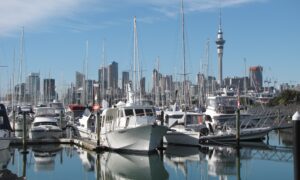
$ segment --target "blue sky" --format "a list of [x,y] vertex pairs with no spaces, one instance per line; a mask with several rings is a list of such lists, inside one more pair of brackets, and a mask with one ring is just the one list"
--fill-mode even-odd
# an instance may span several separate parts
[[[97,70],[103,63],[102,54],[102,45],[105,41],[105,55],[107,64],[113,61],[119,62],[119,71],[129,70],[133,55],[133,17],[137,16],[137,27],[140,58],[147,80],[147,84],[151,84],[151,73],[156,64],[157,56],[160,60],[160,71],[164,74],[173,74],[178,81],[181,77],[177,74],[182,73],[180,17],[180,0],[44,0],[10,0],[0,2],[0,65],[7,65],[9,68],[0,68],[1,93],[6,90],[13,73],[13,60],[14,48],[16,52],[16,64],[19,59],[21,29],[24,25],[25,35],[25,62],[24,73],[35,72],[40,72],[42,79],[50,76],[56,79],[57,89],[65,87],[75,80],[75,71],[82,71],[86,52],[86,41],[89,41],[88,64],[88,76],[93,79],[97,79]],[[200,65],[206,62],[205,50],[207,39],[210,39],[210,73],[217,77],[217,58],[215,41],[218,28],[220,6],[222,10],[222,22],[225,42],[223,61],[223,77],[243,76],[245,72],[244,58],[246,58],[246,66],[260,65],[264,67],[264,77],[278,82],[299,83],[300,67],[299,55],[300,49],[300,25],[299,21],[300,13],[300,1],[295,0],[184,0],[187,59],[187,69],[190,80],[195,81],[196,73],[203,70]]]

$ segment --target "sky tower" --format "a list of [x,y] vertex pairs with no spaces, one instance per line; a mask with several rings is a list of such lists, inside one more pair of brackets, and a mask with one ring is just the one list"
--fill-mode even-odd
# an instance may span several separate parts
[[223,86],[222,79],[223,74],[222,69],[222,65],[223,51],[223,47],[225,43],[225,40],[223,38],[222,26],[221,21],[221,11],[220,9],[219,20],[219,28],[218,30],[216,43],[217,47],[218,59],[219,65],[218,74],[219,72],[218,82],[221,88]]

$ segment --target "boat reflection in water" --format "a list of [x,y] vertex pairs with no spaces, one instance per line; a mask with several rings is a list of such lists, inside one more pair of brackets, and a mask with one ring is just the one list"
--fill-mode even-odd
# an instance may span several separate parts
[[[254,156],[270,149],[263,141],[256,142],[242,143],[240,149],[233,148],[233,146],[213,146],[213,145],[202,147],[195,147],[173,146],[168,145],[168,146],[165,152],[164,160],[167,166],[169,166],[177,172],[182,172],[182,177],[188,178],[197,177],[207,178],[208,177],[218,177],[224,179],[234,176],[240,176],[241,172],[241,160],[243,163],[243,167],[249,161],[254,158],[261,158]],[[192,167],[196,168],[197,175],[195,175],[195,172],[191,171]]]
[[32,150],[34,159],[35,161],[34,166],[34,170],[37,171],[53,171],[55,167],[55,160],[56,156],[62,149],[63,148],[58,145],[52,144],[48,145],[40,145],[32,146]]
[[80,155],[79,156],[82,161],[85,170],[90,171],[94,169],[96,175],[96,179],[144,179],[142,180],[149,179],[168,179],[169,176],[168,173],[164,167],[163,162],[157,153],[151,154],[122,154],[114,152],[104,152],[100,154],[97,154],[93,152],[89,152],[84,150],[85,151],[79,151]]

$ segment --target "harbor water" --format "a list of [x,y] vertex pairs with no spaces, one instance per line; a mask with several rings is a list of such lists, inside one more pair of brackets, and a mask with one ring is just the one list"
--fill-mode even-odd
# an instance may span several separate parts
[[238,150],[229,144],[215,145],[210,145],[199,147],[174,146],[168,145],[164,151],[151,154],[131,154],[112,152],[105,152],[97,153],[88,151],[75,146],[61,145],[38,145],[30,146],[24,151],[23,147],[17,147],[11,146],[9,149],[1,150],[0,161],[0,179],[16,179],[18,178],[51,180],[66,179],[158,179],[244,179],[270,179],[275,180],[290,179],[294,179],[292,131],[291,128],[279,131],[272,131],[263,142],[257,142],[241,143],[242,147]]

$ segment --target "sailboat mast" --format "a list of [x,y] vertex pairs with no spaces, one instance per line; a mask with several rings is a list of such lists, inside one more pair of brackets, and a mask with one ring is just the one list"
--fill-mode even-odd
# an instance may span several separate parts
[[181,0],[181,7],[182,23],[182,42],[183,58],[183,91],[184,101],[185,107],[187,103],[186,98],[186,74],[187,76],[186,71],[186,57],[185,52],[186,54],[185,45],[185,36],[184,19],[184,13],[183,0]]
[[[133,73],[133,80],[134,88],[134,92],[137,92],[138,89],[140,92],[140,100],[141,98],[141,91],[139,83],[140,75],[140,67],[138,57],[138,38],[137,31],[136,20],[136,16],[134,16],[134,39],[133,56],[133,68],[134,66]],[[134,95],[134,102],[136,97]]]
[[24,39],[24,27],[22,27],[20,42],[20,50],[19,65],[19,75],[18,80],[19,78],[18,82],[19,80],[19,87],[18,91],[19,89],[18,96],[18,103],[21,103],[22,101],[22,77],[23,79],[22,74],[23,63],[24,53],[23,55],[24,51],[23,47]]

